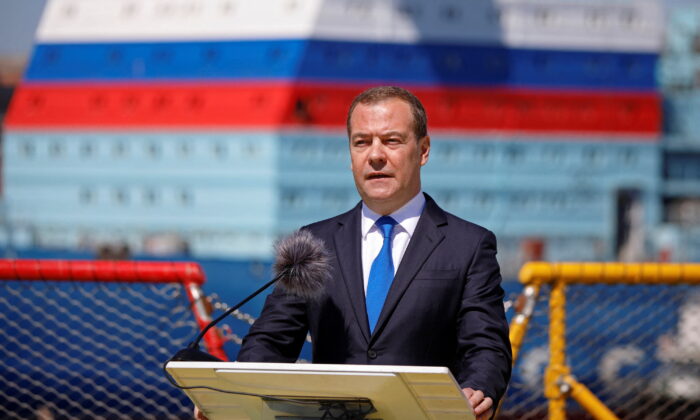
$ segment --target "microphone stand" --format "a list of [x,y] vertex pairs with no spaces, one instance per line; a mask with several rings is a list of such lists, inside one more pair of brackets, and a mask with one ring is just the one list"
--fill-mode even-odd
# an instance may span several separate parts
[[200,350],[199,345],[202,339],[209,330],[210,329],[243,305],[252,299],[287,274],[286,271],[283,271],[242,301],[227,310],[214,320],[210,322],[186,348],[180,350],[171,357],[166,363],[170,361],[220,361],[222,360]]

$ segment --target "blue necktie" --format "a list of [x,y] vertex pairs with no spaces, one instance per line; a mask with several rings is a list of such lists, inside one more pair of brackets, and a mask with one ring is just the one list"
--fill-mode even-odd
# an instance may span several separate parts
[[382,232],[384,237],[382,248],[373,262],[371,267],[367,286],[366,297],[366,304],[370,330],[372,334],[376,325],[390,287],[394,277],[394,268],[392,259],[391,244],[392,231],[397,222],[392,218],[388,216],[382,216],[375,222]]

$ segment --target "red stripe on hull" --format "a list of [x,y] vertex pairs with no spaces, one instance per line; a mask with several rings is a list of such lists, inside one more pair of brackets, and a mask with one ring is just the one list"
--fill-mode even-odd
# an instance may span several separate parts
[[[262,84],[224,84],[112,85],[24,85],[16,90],[6,120],[6,126],[11,129],[36,128],[71,128],[136,129],[170,127],[193,128],[245,128],[303,126],[335,127],[344,125],[348,106],[352,100],[364,87],[356,85],[266,83]],[[659,134],[661,127],[661,108],[659,96],[654,93],[558,91],[432,87],[409,87],[423,101],[429,116],[430,127],[437,129],[577,133]]]

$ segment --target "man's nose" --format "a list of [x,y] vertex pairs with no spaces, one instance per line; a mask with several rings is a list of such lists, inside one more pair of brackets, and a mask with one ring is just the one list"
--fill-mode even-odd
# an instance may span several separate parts
[[386,162],[386,152],[382,143],[380,139],[374,139],[370,147],[369,154],[369,162],[374,165],[380,163],[378,164],[382,164]]

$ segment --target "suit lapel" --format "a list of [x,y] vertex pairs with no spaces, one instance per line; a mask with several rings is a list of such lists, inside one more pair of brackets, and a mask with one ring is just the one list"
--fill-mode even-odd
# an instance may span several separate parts
[[337,261],[344,281],[357,322],[364,338],[368,343],[370,338],[365,300],[364,286],[362,270],[361,249],[361,233],[360,222],[361,204],[348,213],[348,217],[339,222],[340,226],[334,237]]
[[[444,213],[427,193],[425,208],[407,248],[401,260],[373,334],[370,343],[374,342],[395,309],[404,293],[420,269],[431,254],[445,236],[439,227],[447,223]],[[366,308],[364,314],[366,320]]]

